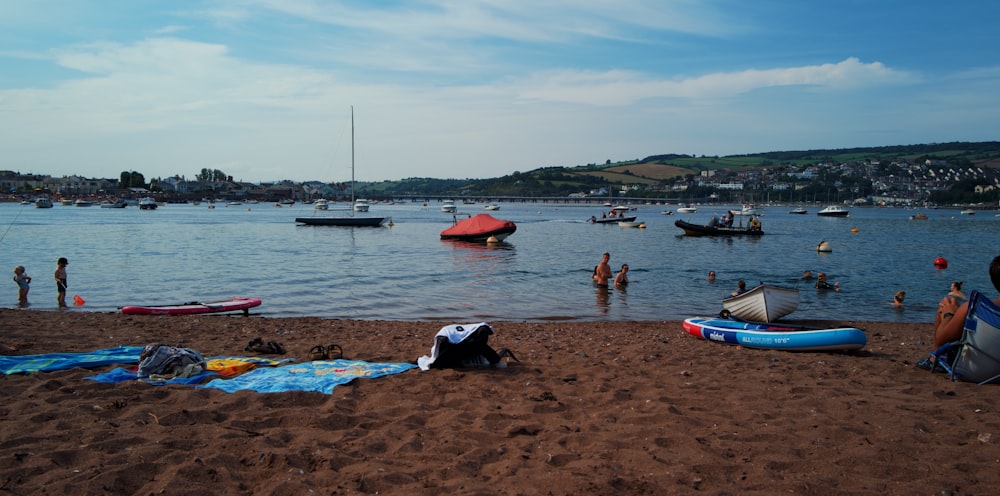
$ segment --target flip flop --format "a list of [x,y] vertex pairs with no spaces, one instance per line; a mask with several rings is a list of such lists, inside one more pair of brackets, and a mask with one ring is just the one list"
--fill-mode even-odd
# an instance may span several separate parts
[[309,353],[310,359],[312,361],[321,360],[325,360],[329,358],[326,348],[321,345],[317,345],[312,348]]
[[331,344],[326,349],[329,359],[339,359],[343,358],[343,350],[341,346],[336,344]]

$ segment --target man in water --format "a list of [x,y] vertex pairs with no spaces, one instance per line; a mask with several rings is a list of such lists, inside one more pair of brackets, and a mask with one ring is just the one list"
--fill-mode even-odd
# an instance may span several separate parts
[[613,276],[609,263],[610,257],[609,253],[605,252],[602,257],[601,261],[596,268],[594,277],[596,285],[599,287],[607,288],[609,279]]

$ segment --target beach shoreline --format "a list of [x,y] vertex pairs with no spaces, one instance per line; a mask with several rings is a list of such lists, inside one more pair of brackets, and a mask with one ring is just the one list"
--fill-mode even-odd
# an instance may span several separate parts
[[[844,494],[989,494],[1000,482],[1000,427],[995,388],[955,382],[913,366],[931,347],[930,324],[842,322],[865,330],[869,341],[861,351],[845,353],[798,353],[752,349],[703,341],[685,334],[679,321],[522,322],[494,320],[491,346],[511,348],[520,360],[505,369],[411,371],[337,386],[332,392],[232,393],[180,385],[154,386],[137,381],[109,384],[84,380],[113,367],[5,375],[1,411],[0,486],[9,493],[222,494],[569,494],[779,493]],[[120,345],[182,344],[206,355],[257,355],[243,350],[254,337],[281,342],[291,356],[305,362],[313,345],[341,344],[346,358],[374,362],[413,362],[430,351],[434,334],[448,322],[342,320],[310,317],[133,316],[114,313],[0,310],[0,343],[14,348],[9,355],[91,351]]]

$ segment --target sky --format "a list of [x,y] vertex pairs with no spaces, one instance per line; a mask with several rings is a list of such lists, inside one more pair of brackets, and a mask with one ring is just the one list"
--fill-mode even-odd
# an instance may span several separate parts
[[546,167],[598,164],[672,153],[709,156],[827,148],[841,148],[1000,139],[1000,2],[906,0],[814,2],[767,0],[418,0],[359,1],[312,0],[0,0],[0,171],[115,179],[124,171],[140,171],[147,179],[179,175],[191,179],[203,169],[220,170],[241,181],[350,181],[353,108],[355,178],[361,182],[412,178],[489,178]]

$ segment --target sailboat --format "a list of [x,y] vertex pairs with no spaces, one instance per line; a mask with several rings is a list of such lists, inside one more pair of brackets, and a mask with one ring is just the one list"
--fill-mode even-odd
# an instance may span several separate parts
[[355,203],[355,164],[354,131],[354,117],[353,106],[351,106],[351,169],[352,173],[351,184],[351,202],[347,210],[348,216],[333,217],[317,216],[296,218],[295,221],[301,224],[319,226],[374,227],[380,227],[385,221],[386,217],[356,217],[353,206]]

